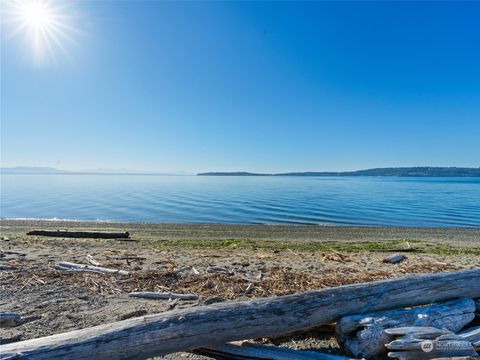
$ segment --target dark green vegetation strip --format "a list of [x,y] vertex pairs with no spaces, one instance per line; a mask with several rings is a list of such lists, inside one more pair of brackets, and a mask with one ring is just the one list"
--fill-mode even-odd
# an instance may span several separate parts
[[[405,248],[405,241],[387,241],[375,242],[371,241],[347,242],[334,241],[318,242],[289,242],[260,240],[240,239],[230,239],[228,240],[167,240],[153,241],[153,246],[157,248],[188,249],[213,249],[264,250],[281,251],[289,249],[293,251],[319,251],[324,252],[328,251],[351,252],[380,251],[393,251]],[[418,240],[408,240],[416,253],[427,253],[451,255],[480,255],[480,248],[468,248],[452,246],[445,244],[440,244],[424,243]]]

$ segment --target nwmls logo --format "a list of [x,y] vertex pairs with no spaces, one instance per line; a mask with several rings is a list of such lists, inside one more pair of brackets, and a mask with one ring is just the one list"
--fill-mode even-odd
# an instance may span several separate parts
[[431,352],[433,350],[434,346],[433,342],[429,340],[426,340],[421,343],[421,347],[422,351],[427,352]]
[[426,352],[430,352],[434,350],[469,350],[471,347],[471,343],[464,341],[438,341],[434,342],[430,340],[423,340],[420,345],[422,351]]

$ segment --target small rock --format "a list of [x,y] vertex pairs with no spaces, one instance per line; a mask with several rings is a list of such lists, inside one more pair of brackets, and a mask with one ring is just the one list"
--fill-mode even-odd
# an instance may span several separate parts
[[384,263],[397,264],[407,259],[407,257],[401,254],[395,254],[388,257],[383,260]]

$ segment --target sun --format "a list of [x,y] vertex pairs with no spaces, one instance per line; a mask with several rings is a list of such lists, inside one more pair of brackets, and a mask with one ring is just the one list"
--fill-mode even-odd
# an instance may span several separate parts
[[59,52],[66,53],[65,43],[72,41],[71,35],[76,31],[71,25],[71,16],[69,16],[67,6],[69,2],[62,1],[42,0],[13,0],[11,1],[6,1],[6,6],[5,17],[11,25],[12,30],[12,36],[22,35],[29,56],[35,64],[39,65],[56,58]]
[[19,9],[21,17],[25,27],[29,27],[34,31],[42,31],[46,30],[50,27],[52,27],[55,15],[51,8],[45,3],[32,1],[26,1],[21,4]]

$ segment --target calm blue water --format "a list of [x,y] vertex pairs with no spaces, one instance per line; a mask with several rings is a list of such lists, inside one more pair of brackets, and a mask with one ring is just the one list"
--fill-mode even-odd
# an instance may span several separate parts
[[3,174],[1,178],[1,218],[27,218],[92,220],[192,223],[197,222],[222,223],[273,223],[296,224],[364,225],[428,226],[457,227],[480,227],[480,178],[390,178],[354,177],[224,177],[113,175],[23,175]]

